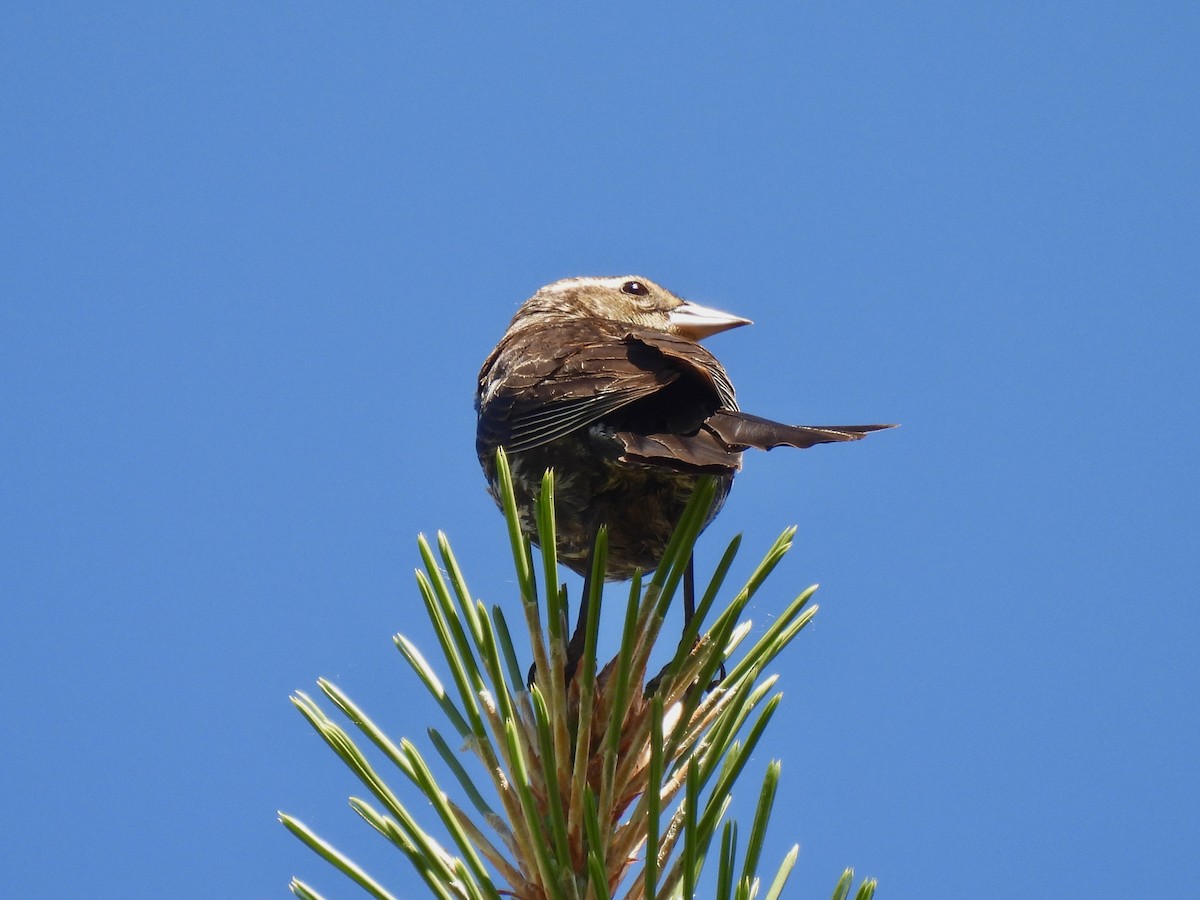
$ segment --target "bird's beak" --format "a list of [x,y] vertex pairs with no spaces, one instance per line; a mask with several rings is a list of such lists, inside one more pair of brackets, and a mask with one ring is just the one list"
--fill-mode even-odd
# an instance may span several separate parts
[[671,310],[668,315],[669,322],[675,332],[693,340],[699,340],[710,335],[743,325],[752,324],[750,320],[685,300],[681,305]]

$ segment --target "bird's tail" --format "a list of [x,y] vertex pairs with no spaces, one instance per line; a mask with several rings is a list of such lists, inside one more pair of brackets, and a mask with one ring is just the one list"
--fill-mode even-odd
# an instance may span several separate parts
[[719,410],[706,420],[706,425],[725,443],[732,446],[738,445],[768,450],[780,446],[808,448],[817,444],[860,440],[869,433],[895,427],[893,424],[810,426],[783,424],[738,411]]

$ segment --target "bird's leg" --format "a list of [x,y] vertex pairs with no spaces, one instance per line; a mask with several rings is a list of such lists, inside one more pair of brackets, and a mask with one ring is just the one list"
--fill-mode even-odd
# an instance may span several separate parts
[[[684,575],[684,624],[685,630],[695,614],[695,590],[694,555],[690,555]],[[719,666],[719,673],[706,688],[711,691],[720,685],[726,677],[726,671],[723,659]]]
[[[591,566],[589,557],[589,564],[584,577],[583,593],[580,603],[577,623],[573,634],[566,648],[566,662],[564,672],[564,679],[568,683],[573,676],[585,648],[585,637],[588,608],[588,599],[590,592]],[[530,665],[527,675],[527,686],[531,688],[537,677],[536,662]]]
[[[565,670],[566,680],[570,682],[572,674],[575,674],[575,666],[577,661],[571,662],[571,648],[575,643],[575,637],[572,635],[570,644],[566,644],[566,666]],[[534,661],[529,663],[529,670],[526,674],[526,688],[533,688],[533,684],[538,678],[538,662]],[[563,628],[565,629],[569,614],[564,607]],[[587,576],[584,576],[583,591],[587,592]],[[583,643],[581,639],[578,655],[583,655]],[[551,648],[550,652],[552,657],[554,652]],[[585,599],[588,593],[584,593]]]
[[[685,571],[683,581],[684,595],[683,599],[684,613],[684,622],[683,629],[686,630],[695,614],[694,563],[694,555],[690,555]],[[658,673],[647,682],[644,693],[646,697],[652,696],[657,690],[671,665],[672,659]]]
[[[592,548],[587,557],[582,592],[578,609],[576,626],[566,648],[566,660],[564,670],[564,681],[569,683],[574,674],[583,655],[586,643],[586,629],[589,612],[595,538],[593,531]],[[532,687],[537,675],[536,662],[530,666],[527,675],[527,686]]]
[[695,588],[694,555],[690,553],[683,579],[684,593],[684,629],[688,627],[695,615]]
[[586,628],[588,617],[592,575],[592,557],[589,552],[578,609],[576,626],[566,648],[566,663],[564,673],[564,680],[569,683],[585,650],[586,638]]
[[[694,556],[690,555],[684,574],[683,581],[684,631],[695,617],[696,612],[695,603],[695,587]],[[647,683],[645,691],[646,696],[653,695],[662,681],[670,665],[669,662],[662,670]],[[724,680],[726,673],[723,661],[720,665],[720,674],[707,686],[706,690],[711,690],[718,686]],[[693,647],[700,642],[698,636],[693,643]]]

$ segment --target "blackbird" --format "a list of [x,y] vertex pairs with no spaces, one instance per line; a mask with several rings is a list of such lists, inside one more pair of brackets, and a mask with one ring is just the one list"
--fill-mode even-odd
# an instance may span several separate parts
[[[582,652],[592,548],[600,525],[608,526],[607,580],[623,580],[655,568],[700,476],[715,475],[718,487],[708,522],[720,511],[746,448],[808,447],[821,443],[853,441],[891,425],[788,426],[739,411],[725,368],[697,340],[745,324],[750,320],[686,301],[643,276],[571,277],[543,287],[519,308],[504,336],[480,369],[476,394],[477,452],[493,496],[499,502],[494,456],[497,446],[506,449],[523,532],[536,544],[535,500],[544,470],[554,469],[558,559],[586,579],[576,627],[568,649],[568,678]],[[695,609],[691,577],[685,578],[685,620]]]

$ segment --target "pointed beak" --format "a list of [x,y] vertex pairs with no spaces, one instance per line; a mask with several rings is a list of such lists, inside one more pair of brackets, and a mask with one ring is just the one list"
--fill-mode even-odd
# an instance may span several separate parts
[[699,340],[713,334],[747,324],[752,324],[750,320],[688,301],[671,310],[668,315],[669,322],[675,332],[693,340]]

